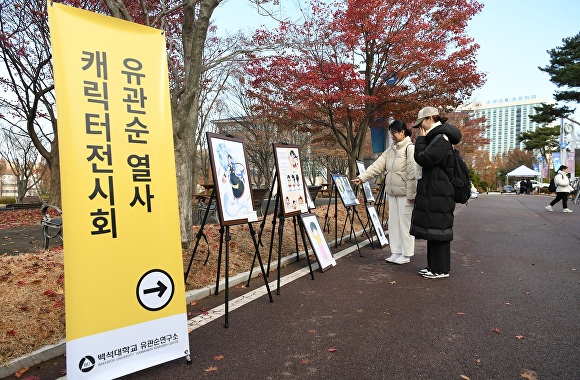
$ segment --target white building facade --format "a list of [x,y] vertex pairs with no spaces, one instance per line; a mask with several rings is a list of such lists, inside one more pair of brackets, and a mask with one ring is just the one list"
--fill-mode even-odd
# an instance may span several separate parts
[[543,125],[531,121],[528,116],[536,113],[533,107],[539,107],[542,103],[553,104],[554,101],[546,98],[540,99],[533,95],[499,99],[491,101],[481,102],[477,102],[461,108],[464,110],[469,110],[472,118],[479,118],[483,117],[487,120],[482,124],[487,127],[483,135],[491,141],[485,147],[491,159],[497,154],[506,154],[516,148],[523,149],[525,145],[518,142],[518,136],[523,132],[527,132],[534,131]]

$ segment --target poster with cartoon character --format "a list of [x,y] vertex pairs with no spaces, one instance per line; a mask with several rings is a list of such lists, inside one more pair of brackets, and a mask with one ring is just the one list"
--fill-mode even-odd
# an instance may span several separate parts
[[211,167],[214,180],[214,189],[218,205],[220,224],[225,225],[239,224],[257,220],[256,212],[253,209],[253,204],[251,188],[251,184],[249,179],[245,148],[243,140],[224,136],[208,132],[207,137]]
[[360,203],[357,198],[352,188],[347,176],[343,174],[333,174],[332,177],[337,190],[344,205],[346,207],[357,205]]
[[382,225],[380,221],[377,213],[373,205],[367,205],[368,214],[370,217],[374,228],[378,237],[381,247],[383,247],[389,244],[387,237],[386,237],[382,228]]
[[[375,201],[370,184],[368,181],[362,184],[363,188],[363,190],[366,202],[373,202]],[[357,160],[356,162],[358,173],[359,175],[365,172],[365,168],[364,163],[365,162]]]
[[273,144],[274,155],[277,172],[278,187],[282,206],[282,212],[284,217],[308,212],[307,200],[300,156],[298,145],[293,145]]
[[306,234],[313,249],[321,270],[323,272],[331,267],[335,266],[336,262],[332,255],[315,214],[302,214],[301,217]]

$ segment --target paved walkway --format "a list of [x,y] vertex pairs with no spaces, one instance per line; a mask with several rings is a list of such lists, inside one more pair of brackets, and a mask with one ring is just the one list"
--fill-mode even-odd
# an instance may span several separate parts
[[[324,273],[316,272],[312,281],[304,260],[285,266],[282,275],[293,275],[284,281],[279,295],[275,295],[275,278],[270,279],[275,301],[270,304],[261,279],[253,279],[250,288],[232,288],[230,294],[229,328],[224,328],[223,309],[223,294],[205,298],[187,309],[192,313],[190,340],[192,364],[180,359],[124,377],[128,379],[177,379],[196,378],[229,379],[455,379],[518,379],[523,374],[540,379],[580,379],[579,353],[580,337],[580,207],[572,204],[573,214],[562,213],[559,205],[552,214],[544,209],[551,196],[482,195],[465,206],[457,205],[455,239],[452,243],[452,270],[449,278],[435,280],[423,279],[415,272],[426,265],[425,241],[417,241],[415,256],[409,264],[399,266],[385,263],[389,249],[373,249],[368,245],[361,248],[362,258],[355,249],[342,246],[336,254],[338,265]],[[30,370],[26,375],[35,375],[44,380],[58,378],[60,369],[64,367],[64,358],[60,357]]]

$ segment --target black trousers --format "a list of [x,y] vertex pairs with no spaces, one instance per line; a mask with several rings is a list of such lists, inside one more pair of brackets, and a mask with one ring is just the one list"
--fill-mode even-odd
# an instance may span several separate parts
[[564,209],[568,208],[567,203],[569,193],[565,192],[557,192],[556,194],[556,198],[549,204],[552,206],[554,206],[560,199],[562,200],[562,204]]
[[436,273],[449,273],[450,269],[450,241],[433,241],[427,240],[427,253],[428,267],[431,272]]

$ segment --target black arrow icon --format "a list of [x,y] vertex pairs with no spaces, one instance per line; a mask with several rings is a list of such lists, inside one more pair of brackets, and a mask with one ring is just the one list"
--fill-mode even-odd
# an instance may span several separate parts
[[167,286],[162,283],[161,281],[157,281],[157,283],[158,287],[154,288],[146,289],[144,290],[144,294],[148,294],[158,292],[158,297],[161,298],[166,290],[167,290]]

